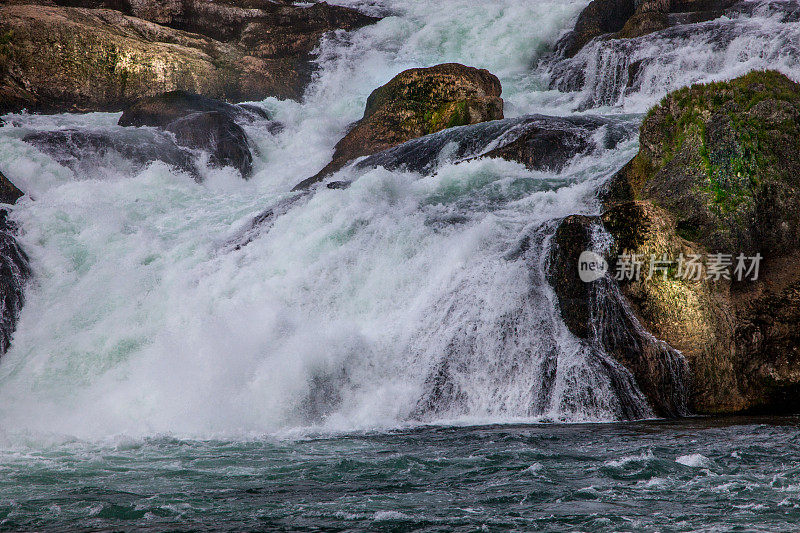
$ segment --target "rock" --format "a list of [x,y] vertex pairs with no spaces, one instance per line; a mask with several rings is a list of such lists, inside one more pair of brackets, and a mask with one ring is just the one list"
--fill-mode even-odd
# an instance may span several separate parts
[[569,58],[573,57],[587,44],[595,38],[602,37],[617,39],[628,39],[638,37],[679,25],[697,23],[715,19],[723,15],[740,0],[593,0],[580,14],[573,30],[567,34],[557,43],[556,48],[559,55]]
[[681,24],[692,24],[715,19],[725,14],[726,10],[733,6],[739,0],[643,0],[636,9],[636,13],[624,25],[614,38],[635,38]]
[[210,154],[209,162],[214,166],[232,166],[241,172],[242,177],[248,178],[252,171],[252,158],[246,133],[236,120],[250,122],[263,119],[267,115],[265,111],[255,106],[244,106],[234,105],[183,91],[174,91],[167,93],[141,99],[124,111],[118,123],[121,126],[149,126],[161,128],[173,134],[178,145],[186,148],[204,150]]
[[174,134],[178,145],[207,151],[210,155],[210,162],[214,167],[231,166],[239,170],[243,178],[248,178],[252,171],[252,157],[248,144],[248,139],[243,129],[229,116],[218,111],[213,111],[193,114],[170,123],[165,129]]
[[689,363],[693,381],[691,407],[696,413],[800,412],[800,272],[795,266],[800,259],[800,86],[777,72],[754,72],[730,82],[698,85],[674,92],[648,114],[641,128],[640,153],[613,179],[605,195],[604,225],[617,242],[611,257],[623,250],[649,257],[653,254],[677,259],[678,255],[721,253],[739,256],[763,255],[758,280],[692,280],[657,277],[621,283],[621,291],[646,330],[682,353]]
[[9,180],[0,172],[0,203],[5,204],[15,204],[18,199],[23,196],[23,193]]
[[[31,274],[28,258],[17,241],[15,236],[17,229],[15,225],[7,219],[8,213],[7,209],[0,209],[0,355],[5,354],[10,346],[12,338],[24,301],[23,289]],[[0,202],[7,204],[13,204],[24,194],[0,172]]]
[[270,119],[269,115],[262,109],[252,105],[234,105],[186,91],[177,90],[140,99],[125,109],[118,122],[119,126],[148,126],[164,128],[176,120],[192,114],[204,112],[215,112],[234,120],[248,121]]
[[[684,416],[690,413],[688,405],[690,376],[686,361],[680,353],[645,330],[623,298],[614,281],[606,276],[590,283],[580,279],[578,267],[582,252],[591,250],[601,256],[604,251],[597,239],[602,227],[599,217],[574,215],[564,219],[557,228],[551,242],[547,277],[556,294],[560,313],[567,327],[577,338],[586,343],[600,362],[608,355],[630,371],[654,413],[666,417]],[[621,391],[627,388],[624,382],[614,386]],[[632,412],[630,418],[637,418]]]
[[636,0],[593,0],[580,14],[573,30],[564,36],[556,45],[556,49],[566,57],[572,57],[576,54],[589,42],[599,36],[620,31],[634,14]]
[[[354,168],[359,170],[380,167],[390,170],[401,169],[427,175],[433,173],[443,163],[459,163],[482,158],[500,158],[521,163],[531,170],[546,170],[558,173],[577,156],[598,150],[614,148],[620,141],[631,138],[636,132],[628,124],[600,117],[587,116],[575,117],[557,117],[541,115],[529,115],[521,117],[494,121],[447,129],[440,132],[406,142],[400,145],[367,157],[355,164]],[[605,129],[605,135],[597,135],[600,129]]]
[[[193,154],[188,150],[177,145],[171,136],[162,132],[129,130],[118,132],[71,130],[65,130],[36,132],[25,136],[22,140],[35,146],[61,164],[80,174],[91,175],[104,166],[108,166],[108,160],[115,161],[120,158],[127,162],[129,171],[138,172],[152,162],[161,161],[179,170],[189,173],[197,182],[201,179],[199,170],[195,164]],[[115,170],[123,169],[124,165],[114,162]]]
[[334,29],[353,29],[378,20],[351,9],[321,3],[303,7],[286,3],[254,2],[251,9],[226,3],[193,1],[157,3],[144,0],[110,2],[38,2],[45,4],[85,5],[89,7],[64,7],[52,5],[6,5],[0,7],[0,113],[24,109],[47,112],[120,110],[138,98],[178,89],[228,101],[261,100],[268,96],[300,98],[313,70],[311,53],[324,33]]
[[447,128],[503,118],[503,102],[500,96],[502,90],[499,79],[487,71],[452,63],[426,68],[412,69],[402,72],[385,85],[375,90],[368,98],[364,117],[356,123],[343,139],[336,145],[332,161],[320,173],[296,185],[295,190],[307,188],[344,166],[348,162],[359,157],[376,153],[415,138],[434,133]]
[[[594,117],[549,117],[547,121],[541,124],[532,123],[526,127],[518,138],[481,155],[481,157],[495,157],[521,163],[531,170],[546,170],[559,173],[576,155],[588,153],[598,148],[613,149],[620,141],[629,137],[631,132],[626,131],[625,127]],[[594,136],[601,127],[606,127],[607,131],[601,147]]]

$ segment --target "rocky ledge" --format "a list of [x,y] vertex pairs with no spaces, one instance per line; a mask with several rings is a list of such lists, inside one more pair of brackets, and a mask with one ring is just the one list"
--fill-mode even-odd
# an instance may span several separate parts
[[694,23],[712,20],[721,16],[730,8],[738,3],[745,3],[738,0],[593,0],[580,14],[573,30],[566,34],[556,45],[557,51],[565,57],[573,57],[588,43],[597,37],[625,39],[638,37],[681,24]]
[[266,97],[299,98],[313,73],[312,52],[326,32],[337,29],[352,30],[378,20],[349,8],[320,3],[304,6],[266,0],[242,3],[199,0],[158,2],[143,0],[134,2],[104,1],[29,1],[0,3],[0,114],[25,109],[44,112],[120,110],[140,97],[176,90],[182,90],[228,101],[262,100]]

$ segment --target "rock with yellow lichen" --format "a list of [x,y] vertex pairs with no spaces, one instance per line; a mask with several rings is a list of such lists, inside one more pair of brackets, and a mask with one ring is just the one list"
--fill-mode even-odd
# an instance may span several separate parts
[[502,91],[499,79],[488,71],[453,63],[426,68],[409,69],[399,74],[383,86],[372,92],[367,101],[364,115],[336,146],[332,161],[316,175],[298,184],[297,189],[304,189],[316,183],[358,157],[374,154],[413,139],[452,127],[473,124],[503,118],[503,101],[500,96]]

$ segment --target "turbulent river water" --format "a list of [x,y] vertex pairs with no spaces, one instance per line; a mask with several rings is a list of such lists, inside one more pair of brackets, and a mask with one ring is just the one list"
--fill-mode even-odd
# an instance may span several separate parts
[[[550,235],[557,220],[572,213],[597,214],[596,190],[638,150],[636,131],[644,112],[672,89],[695,82],[727,79],[757,68],[773,68],[800,80],[800,33],[795,2],[749,2],[741,13],[628,41],[593,43],[571,60],[555,61],[549,53],[588,1],[542,0],[384,0],[349,4],[385,16],[379,23],[354,32],[329,35],[318,49],[319,70],[302,103],[269,99],[257,103],[285,126],[279,131],[257,122],[244,125],[255,149],[253,178],[244,182],[234,170],[201,167],[202,183],[162,161],[142,165],[116,150],[95,151],[73,146],[61,154],[46,153],[22,139],[33,133],[70,129],[152,145],[153,130],[118,128],[118,114],[8,115],[0,133],[0,169],[27,194],[11,213],[34,272],[11,348],[0,364],[0,529],[97,528],[370,528],[670,529],[698,529],[705,521],[783,528],[799,515],[797,423],[641,423],[630,425],[559,425],[604,422],[651,415],[638,390],[614,387],[627,372],[574,339],[561,321],[544,274]],[[345,190],[318,189],[306,197],[289,190],[324,166],[350,123],[361,117],[368,94],[403,69],[451,61],[489,69],[501,79],[507,117],[525,121],[528,114],[601,117],[590,147],[558,171],[532,171],[504,160],[471,158],[506,133],[472,130],[423,141],[431,158],[424,170],[402,165],[343,169],[333,178],[354,182]],[[251,220],[270,207],[276,214],[269,225],[249,230]]]

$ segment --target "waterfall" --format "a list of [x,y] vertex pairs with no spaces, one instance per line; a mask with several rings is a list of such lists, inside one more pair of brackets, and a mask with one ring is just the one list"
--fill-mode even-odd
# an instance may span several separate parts
[[[183,150],[155,130],[119,128],[118,114],[8,115],[0,133],[0,170],[27,194],[9,213],[33,273],[12,345],[0,364],[0,425],[26,432],[100,438],[113,434],[198,436],[274,434],[309,427],[329,431],[398,427],[406,424],[527,421],[606,421],[686,414],[687,381],[683,356],[645,332],[610,279],[595,284],[590,300],[591,334],[582,339],[568,328],[548,276],[555,232],[565,216],[601,214],[596,192],[639,149],[636,135],[643,113],[673,88],[697,81],[728,78],[766,65],[800,78],[798,28],[779,2],[699,25],[684,26],[629,41],[594,41],[571,60],[555,59],[547,54],[589,1],[527,0],[411,2],[383,0],[370,4],[388,16],[373,26],[326,36],[316,53],[319,69],[302,102],[271,98],[255,103],[284,128],[253,122],[241,124],[254,146],[253,175],[245,182],[233,169],[210,167],[207,154]],[[445,131],[358,161],[330,178],[340,184],[295,194],[290,188],[326,165],[338,140],[361,115],[368,95],[403,69],[453,61],[488,69],[502,79],[507,119]],[[553,163],[537,168],[486,156],[537,128],[557,130],[577,141],[553,152]],[[659,366],[660,381],[643,383],[631,353],[647,353]],[[71,140],[54,148],[36,140],[49,131]],[[160,149],[156,161],[136,146]]]

